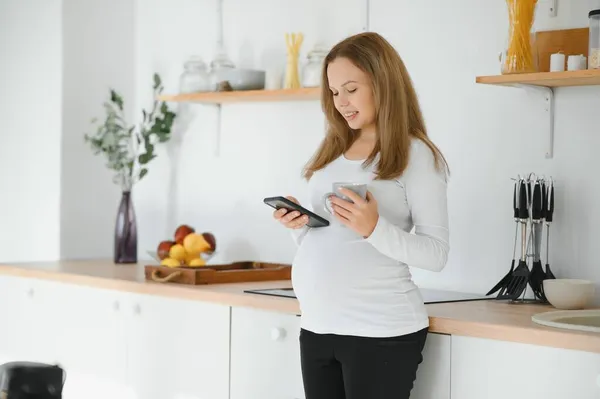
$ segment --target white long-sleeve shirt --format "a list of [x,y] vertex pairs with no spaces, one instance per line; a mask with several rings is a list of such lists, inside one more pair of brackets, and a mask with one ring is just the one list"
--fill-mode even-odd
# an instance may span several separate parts
[[[302,313],[301,324],[303,328],[314,332],[376,337],[397,336],[417,331],[429,325],[427,313],[418,287],[413,283],[408,266],[439,272],[445,266],[449,250],[449,231],[447,207],[447,181],[445,172],[436,170],[432,153],[423,141],[413,139],[408,167],[400,178],[392,180],[374,180],[373,165],[363,168],[361,160],[350,160],[342,156],[311,177],[308,185],[311,201],[307,208],[329,220],[331,226],[320,228],[304,228],[291,231],[298,246],[292,269],[292,282]],[[376,227],[368,238],[364,238],[339,222],[324,209],[323,196],[332,190],[333,182],[359,182],[368,184],[368,188],[377,201],[379,217]]]

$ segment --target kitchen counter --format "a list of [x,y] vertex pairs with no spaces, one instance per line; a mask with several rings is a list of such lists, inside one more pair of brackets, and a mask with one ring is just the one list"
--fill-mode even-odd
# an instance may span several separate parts
[[[278,281],[192,286],[178,284],[158,283],[145,280],[143,263],[131,265],[117,265],[107,260],[74,260],[67,261],[0,264],[0,274],[56,281],[99,288],[225,304],[231,306],[250,307],[291,314],[300,314],[298,303],[296,299],[244,293],[248,289],[276,288],[291,287],[291,281]],[[559,329],[539,325],[531,321],[531,315],[556,309],[547,305],[509,304],[504,301],[481,301],[426,304],[430,319],[430,331],[436,333],[476,337],[600,353],[600,334]]]

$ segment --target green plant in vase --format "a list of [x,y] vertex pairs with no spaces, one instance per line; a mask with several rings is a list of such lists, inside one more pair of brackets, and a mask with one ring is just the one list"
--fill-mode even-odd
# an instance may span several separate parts
[[95,118],[91,121],[96,127],[96,133],[92,135],[84,134],[84,141],[89,144],[94,155],[102,155],[106,160],[106,166],[114,172],[113,181],[121,187],[122,195],[117,214],[114,239],[114,263],[137,263],[137,232],[136,219],[131,194],[134,185],[147,175],[149,163],[158,156],[155,151],[155,145],[170,141],[172,128],[176,115],[165,103],[157,100],[158,95],[164,90],[159,74],[154,74],[153,81],[153,105],[150,111],[142,110],[142,121],[137,125],[128,125],[125,117],[123,97],[111,88],[109,100],[104,102],[105,117],[102,121]]

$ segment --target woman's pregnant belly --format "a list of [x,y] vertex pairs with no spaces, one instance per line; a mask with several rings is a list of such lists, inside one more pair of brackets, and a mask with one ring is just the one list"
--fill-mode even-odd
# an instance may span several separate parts
[[310,325],[346,331],[371,329],[385,331],[402,328],[415,322],[415,315],[420,312],[422,305],[419,292],[412,280],[407,266],[380,253],[372,245],[345,228],[335,227],[334,228],[312,229],[305,237],[293,262],[292,283],[302,311],[302,315]]

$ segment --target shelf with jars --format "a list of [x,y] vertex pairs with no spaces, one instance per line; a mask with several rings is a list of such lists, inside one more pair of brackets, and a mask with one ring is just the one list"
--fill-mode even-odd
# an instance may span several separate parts
[[[554,151],[554,105],[555,89],[565,87],[600,86],[600,9],[588,11],[589,27],[534,32],[532,27],[534,22],[536,0],[507,0],[510,21],[507,48],[499,55],[499,75],[476,76],[475,83],[480,84],[521,88],[541,95],[544,111],[548,118],[547,143],[545,158],[552,158]],[[556,10],[552,1],[550,8],[551,15],[556,17]]]
[[174,94],[162,93],[157,97],[159,101],[201,104],[214,106],[217,113],[216,146],[215,153],[219,154],[219,141],[221,126],[221,107],[226,104],[246,102],[255,102],[318,101],[321,97],[321,78],[323,61],[329,49],[318,42],[308,53],[305,61],[300,61],[299,56],[304,37],[303,33],[286,33],[284,42],[286,51],[285,62],[276,63],[265,70],[239,68],[228,57],[223,38],[223,0],[217,0],[218,25],[216,47],[216,53],[209,65],[200,56],[192,56],[185,61],[183,71],[180,77],[178,92]]
[[[307,60],[295,68],[289,68],[286,64],[285,73],[281,73],[278,69],[267,71],[237,68],[226,54],[223,46],[220,43],[216,55],[209,65],[199,56],[192,56],[185,61],[183,71],[180,77],[178,94],[161,94],[156,98],[161,101],[210,105],[216,106],[218,124],[216,134],[217,138],[215,152],[218,156],[221,121],[221,105],[234,103],[255,102],[319,101],[321,96],[321,85],[322,63],[328,51],[324,46],[316,45],[307,55]],[[299,45],[297,41],[290,49],[293,56],[288,58],[287,63],[293,62],[299,65],[297,55]]]
[[269,102],[292,101],[312,101],[320,99],[320,88],[279,89],[265,90],[267,89],[253,90],[200,92],[184,93],[173,95],[163,95],[159,96],[160,101],[202,103],[207,104],[222,104],[244,102]]
[[285,76],[281,76],[276,73],[272,76],[270,71],[239,69],[230,61],[221,49],[214,60],[210,64],[210,70],[205,62],[199,56],[192,56],[184,64],[184,71],[181,76],[180,81],[179,94],[162,94],[157,98],[162,101],[177,102],[186,102],[204,104],[222,104],[244,102],[313,101],[320,99],[322,64],[328,50],[324,45],[316,44],[308,54],[299,74],[296,68],[287,68],[290,62],[298,67],[297,50],[294,46],[290,46]]

